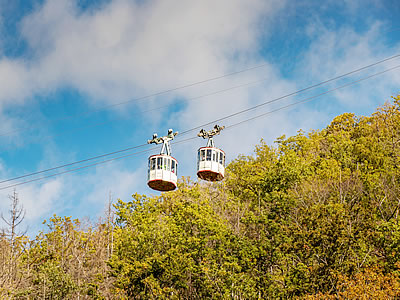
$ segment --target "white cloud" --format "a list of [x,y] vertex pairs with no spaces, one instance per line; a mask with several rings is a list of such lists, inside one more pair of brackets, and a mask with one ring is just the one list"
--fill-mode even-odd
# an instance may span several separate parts
[[[263,62],[258,53],[260,29],[265,34],[275,13],[284,7],[285,1],[271,0],[198,1],[159,0],[148,3],[138,3],[126,0],[115,0],[88,12],[81,11],[73,0],[48,0],[35,11],[24,18],[21,24],[21,38],[25,40],[29,50],[25,57],[17,59],[0,58],[0,105],[21,104],[39,93],[48,93],[63,87],[71,87],[90,97],[87,99],[97,105],[101,103],[115,103],[226,73]],[[194,96],[193,90],[187,89],[174,93],[183,97]],[[173,95],[162,98],[163,104],[171,103]],[[151,100],[142,102],[141,107],[147,107]],[[244,99],[238,106],[244,106],[249,99]],[[266,73],[269,77],[272,73],[268,68]],[[224,99],[222,106],[228,103]],[[154,101],[161,101],[158,97]]]
[[[42,221],[43,216],[46,216],[50,212],[57,207],[56,201],[60,199],[63,186],[63,182],[61,178],[57,178],[46,182],[42,184],[33,184],[22,187],[16,189],[19,198],[19,202],[26,212],[25,219],[25,224],[37,223],[37,221]],[[0,196],[2,200],[1,210],[5,215],[11,204],[7,196],[12,194],[12,191],[8,190],[2,190]]]
[[[143,159],[140,168],[136,168],[131,171],[127,167],[130,163],[129,159],[122,162],[116,162],[99,167],[83,174],[79,172],[53,178],[47,181],[40,181],[22,186],[16,187],[20,203],[26,212],[25,220],[21,226],[30,228],[28,233],[36,232],[40,228],[39,223],[55,214],[62,215],[71,215],[75,217],[89,217],[94,221],[100,216],[108,200],[109,193],[111,192],[113,197],[114,203],[116,198],[120,198],[125,201],[129,201],[134,191],[146,192],[146,168],[147,164],[146,157],[136,159]],[[0,212],[6,215],[11,203],[8,200],[8,195],[12,194],[12,190],[2,190],[0,193],[0,198],[3,199],[0,204]],[[3,168],[0,168],[0,172],[4,173]],[[4,225],[5,224],[0,224],[0,228]]]
[[[65,0],[56,1],[48,0],[40,9],[25,18],[22,24],[22,36],[26,39],[31,51],[32,60],[15,62],[4,59],[0,65],[0,74],[4,74],[2,84],[8,86],[8,97],[22,98],[38,91],[52,89],[62,86],[71,86],[97,99],[114,102],[151,92],[210,77],[210,74],[219,75],[248,63],[253,60],[257,50],[257,30],[261,16],[267,17],[283,6],[283,1],[271,1],[267,2],[259,0],[243,1],[183,1],[172,0],[138,4],[125,0],[116,0],[98,10],[89,13],[81,12],[73,1]],[[11,63],[13,67],[13,78],[6,78]],[[19,90],[13,86],[20,86]]]
[[88,192],[84,199],[91,205],[97,205],[101,207],[103,206],[110,192],[116,197],[126,201],[130,200],[133,191],[143,190],[143,187],[146,183],[147,169],[146,171],[147,163],[146,157],[136,159],[142,160],[141,167],[137,168],[128,168],[132,163],[132,159],[128,159],[123,162],[118,162],[97,168],[95,173],[86,177],[84,181],[85,186],[89,187]]
[[[304,85],[317,82],[343,74],[399,53],[400,44],[390,47],[385,44],[385,39],[382,34],[385,25],[375,20],[364,33],[357,32],[352,28],[344,26],[337,30],[330,30],[319,23],[310,27],[308,31],[312,38],[312,42],[297,69],[298,78],[301,78]],[[364,114],[369,114],[392,95],[398,93],[399,79],[398,71],[392,71],[338,91],[333,94],[324,109],[338,113],[344,110]],[[323,89],[330,89],[373,74],[400,64],[400,59],[394,59],[378,66],[353,75],[350,79],[342,80]],[[306,74],[303,78],[300,74]]]
[[[24,99],[36,93],[42,93],[66,86],[70,86],[90,96],[93,102],[101,101],[110,103],[117,102],[226,73],[253,65],[267,63],[258,55],[260,30],[265,34],[275,13],[284,7],[285,1],[240,0],[228,1],[183,1],[172,0],[138,4],[128,0],[116,0],[89,13],[80,11],[73,0],[48,0],[38,10],[24,18],[22,25],[22,37],[26,40],[30,50],[29,60],[0,60],[0,75],[4,79],[0,84],[5,86],[6,93],[0,94],[0,102],[9,99]],[[285,89],[295,86],[280,79],[279,72],[271,65],[266,64],[264,68],[201,86],[176,92],[180,97],[189,98],[227,87],[262,78],[268,79],[261,87],[251,92],[245,89],[191,102],[179,116],[174,116],[183,129],[236,111],[274,96],[280,96]],[[173,101],[173,96],[162,98],[164,104]],[[157,117],[161,118],[163,114],[152,114]],[[143,102],[142,107],[146,107],[148,103]],[[259,138],[254,132],[252,136]]]
[[[388,48],[381,37],[381,23],[375,22],[363,34],[346,27],[334,33],[320,22],[308,27],[307,31],[312,41],[293,73],[294,80],[284,79],[276,65],[259,56],[260,34],[268,34],[272,19],[285,5],[285,1],[244,0],[198,1],[161,0],[138,3],[126,0],[115,0],[89,12],[79,10],[74,0],[47,0],[36,11],[24,18],[21,27],[21,36],[27,43],[29,51],[25,57],[17,59],[0,58],[0,106],[18,105],[31,100],[36,93],[48,93],[63,87],[70,87],[88,95],[94,105],[111,104],[238,70],[254,65],[265,64],[262,68],[206,84],[178,91],[169,96],[146,100],[139,104],[142,109],[173,102],[176,96],[186,99],[244,83],[266,78],[265,83],[187,102],[182,110],[163,119],[163,113],[152,113],[153,122],[165,121],[185,130],[248,107],[283,95],[305,86],[338,75],[393,54],[400,47]],[[64,180],[58,179],[39,185],[30,186],[20,191],[31,219],[40,218],[60,205],[69,210],[83,208],[96,210],[104,205],[110,190],[118,197],[127,199],[133,191],[146,191],[146,159],[145,155],[131,166],[140,166],[131,171],[123,162],[99,168],[94,172],[82,176],[78,173]],[[293,134],[299,129],[317,128],[326,124],[330,115],[327,106],[305,106],[272,114],[223,133],[216,140],[216,144],[226,151],[230,160],[240,153],[249,154],[262,137],[269,143],[282,134]],[[357,108],[367,103],[359,101],[387,93],[388,87],[398,86],[400,79],[397,72],[361,89],[344,90],[335,94],[345,108]],[[205,141],[199,141],[172,148],[180,162],[180,175],[194,175],[197,147]],[[280,107],[274,104],[244,115],[248,117]],[[225,121],[219,125],[229,125],[245,118],[240,117]],[[9,120],[7,130],[13,127],[13,120]],[[51,150],[45,156],[51,156]]]
[[[259,0],[245,1],[183,1],[172,0],[138,4],[127,0],[115,0],[89,12],[81,12],[73,0],[48,0],[37,10],[23,19],[22,26],[22,36],[27,42],[31,54],[25,59],[0,59],[0,103],[5,104],[20,102],[36,93],[50,91],[66,86],[77,89],[91,97],[91,101],[113,103],[225,73],[246,66],[266,62],[258,55],[261,26],[264,34],[268,32],[269,20],[286,4],[281,1],[263,1]],[[391,54],[390,49],[380,45],[380,23],[374,23],[366,34],[355,33],[351,28],[343,28],[336,32],[330,31],[320,23],[309,27],[308,32],[312,35],[313,41],[297,71],[300,81],[305,77],[316,81],[342,73]],[[250,81],[261,76],[271,78],[257,92],[235,91],[234,95],[230,94],[218,95],[213,100],[207,99],[191,102],[185,110],[180,124],[186,125],[209,120],[224,113],[236,111],[274,95],[278,96],[295,88],[294,84],[282,79],[277,69],[270,65],[254,73],[230,78],[224,81],[224,86],[231,86],[238,82]],[[214,89],[212,84],[205,87],[182,90],[175,93],[185,98],[195,96]],[[214,106],[207,113],[199,116],[199,112],[212,101]],[[171,102],[174,97],[165,97],[162,101]],[[223,85],[221,80],[214,87]]]

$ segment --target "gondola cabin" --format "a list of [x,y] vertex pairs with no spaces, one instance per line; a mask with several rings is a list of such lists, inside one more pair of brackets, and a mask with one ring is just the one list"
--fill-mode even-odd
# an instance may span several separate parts
[[175,189],[177,185],[177,171],[178,163],[176,159],[168,155],[163,154],[159,155],[154,155],[149,157],[148,180],[148,186],[154,190],[163,191],[171,191]]
[[206,147],[199,148],[198,153],[197,174],[198,178],[208,181],[219,181],[223,180],[225,172],[225,152],[218,148],[216,148],[213,139],[214,135],[218,135],[226,127],[222,126],[215,125],[213,129],[209,131],[203,129],[197,134],[204,139],[208,139]]
[[197,176],[201,179],[208,181],[220,181],[224,178],[225,170],[225,152],[217,148],[213,147],[200,147],[198,153]]
[[153,134],[153,139],[146,142],[149,144],[162,144],[162,148],[159,155],[153,155],[149,157],[148,164],[148,186],[153,189],[159,191],[171,191],[176,189],[177,185],[177,171],[178,163],[176,159],[171,156],[171,152],[170,141],[179,133],[177,132],[174,133],[172,129],[168,129],[168,135],[163,137],[158,137],[157,134]]

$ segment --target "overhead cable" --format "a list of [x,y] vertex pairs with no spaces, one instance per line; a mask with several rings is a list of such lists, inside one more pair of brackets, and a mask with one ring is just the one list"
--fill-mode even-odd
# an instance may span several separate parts
[[134,146],[119,150],[104,154],[77,161],[65,164],[59,166],[46,169],[31,173],[19,176],[4,180],[0,181],[0,184],[3,183],[35,175],[55,170],[61,168],[63,168],[81,163],[93,160],[120,153],[139,148],[144,147],[149,145],[147,144],[144,144],[140,145]]
[[[90,110],[75,115],[71,115],[56,119],[50,121],[53,121],[51,122],[66,120],[80,117],[86,115],[109,109],[115,107],[138,101],[158,96],[172,92],[191,87],[209,82],[215,81],[223,78],[231,76],[250,71],[256,69],[264,67],[270,64],[267,63],[262,64],[237,71],[218,76],[195,82],[183,85],[177,87],[164,90],[150,94],[136,98],[121,102],[113,104],[103,106],[94,110]],[[18,129],[7,132],[0,133],[0,136],[4,136],[18,132],[32,129],[32,127],[25,127],[27,128]]]
[[391,71],[395,69],[400,68],[400,64],[396,66],[377,73],[368,76],[351,82],[349,83],[330,90],[324,92],[304,99],[287,105],[267,112],[256,116],[225,127],[225,129],[230,129],[230,128],[238,126],[242,124],[256,119],[281,110],[300,104],[308,102],[316,98],[324,95],[355,84],[369,79],[383,74]]
[[[265,81],[269,79],[267,78],[249,82],[233,86],[220,90],[212,92],[198,96],[193,97],[184,99],[185,102],[202,99],[203,98],[223,93],[236,89],[251,85],[260,83]],[[71,132],[73,132],[83,128],[92,127],[103,125],[108,123],[111,121],[101,121],[103,122],[98,122],[90,124],[69,129],[70,130],[64,130],[64,132],[49,135],[42,137],[40,139],[47,138],[64,135],[66,131]],[[131,114],[131,116],[138,115],[140,115],[158,110],[168,108],[170,107],[170,104],[166,104],[168,105],[165,105],[140,111],[136,110]]]
[[273,103],[306,91],[323,85],[325,84],[339,79],[355,73],[377,65],[382,63],[388,60],[396,58],[400,56],[399,54],[369,65],[349,72],[313,85],[279,97],[271,100],[269,100],[254,106],[240,111],[226,116],[199,126],[193,128],[185,131],[181,132],[181,135],[185,134],[198,129],[202,127],[210,125],[241,114],[248,112],[266,105]]
[[[310,101],[321,96],[355,84],[366,80],[383,74],[398,68],[400,68],[400,64],[391,68],[373,74],[359,79],[324,92],[314,96],[310,97],[304,99],[276,109],[270,111],[242,121],[236,123],[228,126],[226,126],[226,130],[242,124],[267,115],[290,107]],[[68,170],[44,176],[21,182],[6,186],[0,188],[2,190],[26,184],[48,178],[53,177],[72,172],[87,168],[125,158],[147,152],[153,149],[148,149],[138,152],[132,153],[122,156],[117,157],[83,166]],[[193,137],[180,141],[172,143],[177,144],[186,142],[190,140],[196,139],[198,137]],[[220,119],[212,122],[207,123],[206,125],[219,121]],[[33,173],[24,175],[25,177],[33,175]],[[13,180],[12,179],[2,181],[2,183]],[[95,158],[90,158],[82,161],[88,161]],[[51,171],[57,169],[57,167],[51,168]],[[137,148],[145,145],[138,145],[140,146],[134,146]],[[97,157],[103,157],[107,154],[100,156]],[[70,164],[66,164],[69,166],[75,163]],[[123,151],[113,152],[118,153]],[[44,169],[41,173],[46,171]],[[35,174],[39,174],[36,171]],[[132,149],[135,147],[131,147]],[[21,176],[18,178],[22,178]]]
[[[389,60],[400,56],[399,54],[374,63],[357,69],[313,85],[296,91],[274,99],[261,103],[257,105],[240,111],[226,116],[210,122],[200,125],[188,130],[181,132],[180,135],[181,136],[198,129],[209,125],[214,124],[227,119],[244,113],[277,101],[282,100],[289,97],[311,89],[321,86],[325,84],[344,77],[366,69]],[[3,183],[43,173],[70,166],[89,161],[108,156],[131,150],[138,148],[148,146],[146,144],[139,145],[130,147],[123,149],[81,160],[46,169],[39,171],[22,175],[8,179],[0,181],[0,184]]]
[[[306,91],[318,87],[364,70],[383,63],[394,59],[400,57],[400,53],[360,68],[351,71],[302,89],[296,91],[272,100],[263,103],[255,107],[250,108],[247,110],[239,112],[233,116],[255,109],[261,106],[275,102]],[[104,110],[111,107],[126,104],[138,100],[149,98],[153,96],[181,89],[185,87],[191,86],[233,75],[265,66],[266,64],[254,67],[213,78],[188,85],[164,91],[158,93],[127,101],[103,107],[93,112]],[[268,77],[263,79],[237,85],[195,97],[184,99],[185,102],[195,100],[227,92],[236,89],[255,84],[259,84],[270,79]],[[65,131],[60,133],[49,135],[46,137],[51,137],[63,135],[66,131],[71,132],[87,127],[93,127],[103,125],[108,123],[111,121],[103,121],[101,122],[93,123],[88,125],[80,126]],[[142,114],[166,108],[171,105],[166,105],[141,111],[136,111],[132,114],[134,115]],[[202,125],[180,134],[186,134],[186,133],[197,129],[206,125]],[[7,133],[0,134],[2,136],[9,134]]]
[[[2,190],[18,186],[23,185],[37,181],[53,177],[69,173],[92,167],[103,164],[118,160],[145,153],[152,151],[154,149],[147,149],[141,151],[128,154],[121,156],[90,164],[82,166],[72,169],[55,173],[37,178],[32,179],[17,183],[2,187],[0,187],[0,190]],[[186,142],[197,138],[197,136],[195,137],[187,138],[187,139],[176,142],[173,144],[178,144]]]

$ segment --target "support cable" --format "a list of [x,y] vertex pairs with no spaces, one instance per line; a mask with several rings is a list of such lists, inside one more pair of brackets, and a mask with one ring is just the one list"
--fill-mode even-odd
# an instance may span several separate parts
[[[0,190],[11,188],[18,186],[23,185],[45,179],[50,178],[61,175],[77,171],[91,167],[108,163],[113,161],[122,159],[130,157],[136,155],[143,154],[154,150],[152,149],[147,149],[140,151],[136,152],[113,158],[98,162],[82,166],[72,169],[67,170],[36,178],[21,182],[2,187],[0,187]],[[188,141],[196,139],[198,137],[192,137],[174,143],[174,144],[178,144],[188,142]]]
[[[355,84],[360,82],[380,75],[398,68],[400,67],[400,64],[391,68],[385,70],[351,82],[327,91],[319,94],[273,110],[251,118],[239,122],[225,127],[228,129],[244,123],[264,116],[292,106],[310,101],[318,97]],[[108,156],[119,153],[124,152],[146,146],[148,144],[144,144],[135,146],[112,152],[74,162],[51,168],[39,171],[0,181],[0,183],[3,183],[31,176],[77,164]],[[0,188],[0,190],[8,188],[51,177],[63,174],[104,163],[138,154],[143,152],[153,150],[149,149],[139,152],[137,152],[95,163],[81,167],[45,176]],[[218,123],[218,122],[256,108],[269,103],[274,102],[286,97],[284,96],[263,103],[256,106],[224,117],[183,132],[180,135],[186,134],[199,128],[212,124]],[[174,144],[191,140],[197,137],[193,137],[179,142],[175,142]]]
[[[323,85],[327,83],[331,82],[344,77],[355,73],[365,69],[376,65],[386,60],[381,61],[355,70],[338,76],[328,80],[319,83],[282,96],[264,102],[254,106],[226,116],[221,118],[193,128],[180,133],[181,136],[195,130],[197,130],[205,126],[211,125],[232,117],[248,112],[266,105],[276,102],[303,92]],[[400,56],[399,54],[388,59],[391,59]],[[389,71],[393,69],[389,69]],[[380,74],[382,73],[378,73],[378,75]],[[374,76],[376,75],[372,75],[372,77]]]
[[391,71],[395,69],[400,68],[400,64],[396,66],[377,73],[368,76],[351,82],[349,83],[330,90],[324,92],[311,97],[306,98],[304,99],[287,105],[267,112],[250,118],[231,125],[230,126],[226,126],[226,129],[230,129],[230,128],[238,126],[242,124],[256,119],[281,110],[300,104],[308,102],[316,98],[341,89],[369,79],[383,74]]
[[[75,115],[71,115],[51,120],[53,122],[72,119],[98,112],[103,111],[108,109],[138,101],[147,99],[169,93],[179,90],[191,87],[209,82],[218,80],[227,77],[235,75],[256,69],[268,66],[268,62],[263,64],[259,65],[233,72],[218,76],[203,80],[164,90],[150,94],[140,97],[117,103],[104,106],[94,110],[90,110]],[[23,131],[29,130],[33,128],[31,126],[25,128],[13,130],[12,131],[0,133],[0,137]],[[394,58],[387,58],[392,60]]]
[[[250,110],[255,109],[261,106],[269,104],[301,93],[337,80],[364,70],[383,63],[400,57],[400,53],[360,68],[354,70],[324,81],[288,94],[261,104],[260,105],[249,109]],[[112,107],[130,103],[136,101],[149,98],[188,87],[215,80],[241,73],[258,68],[264,67],[266,64],[257,66],[224,75],[201,81],[187,85],[171,89],[146,96],[115,104],[109,105],[91,112],[101,111]],[[254,84],[259,84],[270,79],[268,77],[263,79],[254,81],[230,87],[202,95],[183,100],[186,102],[196,100],[226,92]],[[83,128],[99,126],[109,123],[111,121],[104,121],[100,122],[94,123],[88,125],[80,126],[65,131],[61,133],[49,135],[41,138],[59,136],[65,134],[65,132],[73,132]],[[142,114],[166,108],[167,108],[171,105],[165,105],[146,110],[134,112],[134,115]],[[0,133],[0,137],[16,132],[32,129],[32,127],[22,129],[18,129],[12,132]],[[183,134],[200,128],[201,126],[182,133]],[[237,113],[240,114],[245,112],[248,110]],[[206,124],[210,126],[213,122]],[[75,116],[71,116],[66,118],[71,118]],[[80,116],[79,114],[74,117]]]

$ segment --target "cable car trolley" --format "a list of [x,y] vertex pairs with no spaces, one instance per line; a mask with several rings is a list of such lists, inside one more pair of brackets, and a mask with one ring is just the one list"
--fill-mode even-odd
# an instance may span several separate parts
[[197,176],[201,179],[208,181],[220,181],[224,178],[225,166],[225,152],[220,149],[215,147],[213,139],[214,135],[219,135],[221,131],[226,127],[223,126],[221,127],[215,124],[214,129],[207,131],[203,129],[198,133],[198,136],[208,140],[206,147],[199,148],[198,153]]
[[179,133],[177,132],[174,133],[172,129],[168,129],[168,136],[158,137],[156,133],[155,133],[152,140],[148,140],[147,144],[162,144],[161,151],[159,155],[153,155],[149,157],[148,178],[148,186],[154,190],[163,191],[171,191],[175,189],[177,185],[177,169],[178,163],[176,159],[171,156],[171,150],[170,141]]

